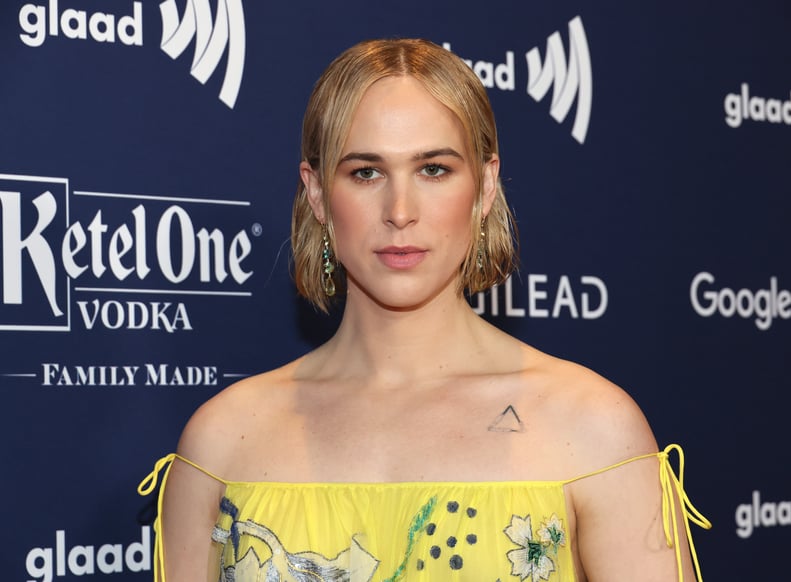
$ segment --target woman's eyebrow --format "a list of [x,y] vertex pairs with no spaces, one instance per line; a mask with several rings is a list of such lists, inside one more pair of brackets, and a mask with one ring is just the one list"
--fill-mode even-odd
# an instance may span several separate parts
[[[412,161],[419,161],[444,156],[453,156],[463,161],[463,156],[454,149],[449,147],[439,148],[423,152],[419,152],[412,156]],[[368,152],[349,152],[339,160],[339,164],[350,161],[362,161],[376,163],[381,163],[384,159],[380,154]]]
[[463,156],[454,149],[449,147],[444,148],[440,148],[419,153],[413,156],[413,160],[417,161],[422,160],[443,156],[452,156],[457,158],[463,161]]
[[350,152],[341,158],[338,163],[342,163],[354,160],[358,161],[373,162],[382,162],[384,158],[380,155],[375,153],[359,152]]

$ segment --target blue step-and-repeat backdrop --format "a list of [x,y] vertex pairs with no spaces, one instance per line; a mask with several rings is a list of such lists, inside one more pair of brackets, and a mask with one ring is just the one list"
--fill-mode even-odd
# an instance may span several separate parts
[[623,386],[642,405],[661,445],[679,441],[687,452],[687,490],[715,529],[694,532],[706,580],[790,580],[787,552],[791,544],[791,396],[791,5],[785,0],[698,2],[537,1],[274,2],[262,0],[3,0],[0,17],[0,368],[3,538],[0,565],[4,582],[150,580],[152,500],[137,497],[136,486],[159,456],[174,449],[183,424],[200,404],[238,378],[285,363],[329,337],[339,317],[319,315],[296,296],[289,274],[290,207],[298,176],[300,119],[313,83],[332,57],[360,39],[387,36],[418,36],[433,40],[466,59],[488,89],[498,119],[506,190],[521,232],[521,270],[499,289],[469,298],[478,313],[544,351],[583,363]]

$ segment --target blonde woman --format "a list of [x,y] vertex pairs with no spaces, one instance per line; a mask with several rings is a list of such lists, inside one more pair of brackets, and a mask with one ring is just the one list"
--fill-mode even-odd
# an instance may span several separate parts
[[584,367],[551,357],[498,330],[474,314],[464,296],[502,282],[515,267],[514,231],[499,177],[500,162],[494,116],[482,84],[461,60],[433,43],[417,40],[385,40],[359,43],[336,58],[315,86],[304,119],[299,183],[292,226],[295,279],[299,292],[321,309],[343,308],[341,324],[330,341],[286,366],[236,383],[202,406],[186,426],[176,454],[165,457],[141,489],[151,491],[159,470],[168,463],[158,517],[156,579],[170,582],[265,581],[523,580],[556,582],[693,580],[700,576],[688,542],[688,519],[709,526],[689,503],[668,462],[673,446],[660,452],[642,412],[625,392]]

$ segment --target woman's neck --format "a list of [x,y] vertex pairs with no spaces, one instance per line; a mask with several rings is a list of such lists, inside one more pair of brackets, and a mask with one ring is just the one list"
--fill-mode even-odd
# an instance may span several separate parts
[[336,334],[322,350],[327,357],[324,370],[338,377],[360,378],[382,387],[401,385],[414,381],[463,373],[470,369],[474,355],[483,351],[483,341],[492,328],[477,316],[466,301],[452,289],[448,289],[424,304],[410,309],[392,310],[377,304],[355,288],[350,288],[342,321]]

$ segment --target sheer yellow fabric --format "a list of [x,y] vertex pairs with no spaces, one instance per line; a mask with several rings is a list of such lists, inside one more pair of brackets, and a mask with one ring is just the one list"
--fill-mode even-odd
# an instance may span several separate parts
[[[513,579],[554,582],[576,582],[563,486],[643,458],[656,457],[660,460],[664,530],[668,546],[676,548],[680,582],[683,582],[676,507],[678,498],[699,581],[701,575],[690,532],[689,521],[706,528],[711,524],[693,507],[683,489],[684,454],[676,444],[658,453],[641,456],[565,481],[531,482],[379,483],[253,483],[226,481],[173,453],[160,459],[138,489],[143,496],[155,490],[161,469],[178,458],[226,485],[226,489],[212,538],[222,546],[222,561],[218,581],[253,582],[268,580],[347,580],[355,582],[437,581],[469,581]],[[160,517],[156,520],[154,580],[165,582]],[[669,462],[669,454],[675,450],[680,456],[680,470],[677,478]],[[162,489],[166,488],[169,466],[162,479]],[[162,492],[157,505],[161,516]]]

